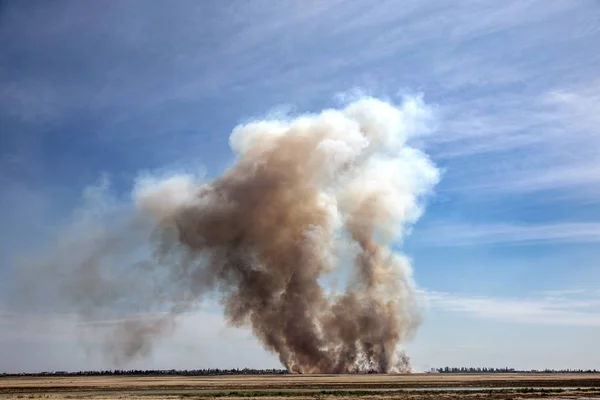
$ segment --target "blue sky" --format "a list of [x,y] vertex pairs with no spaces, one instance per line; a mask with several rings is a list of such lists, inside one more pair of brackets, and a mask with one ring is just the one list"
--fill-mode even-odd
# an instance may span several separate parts
[[[457,365],[600,368],[600,348],[593,343],[600,333],[600,118],[600,4],[597,0],[461,1],[316,1],[130,1],[103,2],[17,1],[0,3],[0,291],[7,291],[18,258],[44,246],[79,201],[84,188],[109,175],[117,193],[126,193],[140,171],[204,168],[210,177],[219,174],[233,159],[227,140],[233,126],[281,108],[312,112],[338,103],[339,95],[358,89],[374,96],[393,97],[403,93],[421,93],[425,102],[436,110],[435,130],[418,143],[444,172],[425,213],[402,248],[414,261],[415,278],[426,302],[425,321],[409,350],[417,367]],[[246,331],[228,329],[213,311],[204,311],[186,318],[177,334],[162,341],[153,358],[138,365],[171,368],[218,366],[278,366],[275,357],[265,353]],[[0,370],[15,370],[100,368],[106,364],[82,351],[63,352],[74,348],[74,338],[54,326],[43,333],[23,327],[25,317],[7,310],[0,315],[0,353]],[[227,345],[226,355],[215,350],[218,343]]]

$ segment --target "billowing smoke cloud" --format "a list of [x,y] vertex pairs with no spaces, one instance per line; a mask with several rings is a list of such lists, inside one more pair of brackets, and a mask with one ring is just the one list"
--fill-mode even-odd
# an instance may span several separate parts
[[[86,192],[87,204],[51,251],[23,270],[22,298],[39,297],[51,280],[58,281],[61,298],[92,326],[103,325],[100,315],[111,328],[108,344],[115,361],[122,362],[151,351],[152,342],[172,329],[176,317],[208,296],[217,296],[230,325],[249,326],[267,350],[275,353],[289,371],[305,373],[341,373],[371,370],[384,372],[408,370],[407,359],[398,349],[402,341],[412,336],[420,323],[409,262],[390,246],[399,242],[422,212],[421,200],[439,180],[438,171],[426,155],[406,143],[425,129],[431,113],[419,98],[410,98],[398,107],[373,98],[360,98],[342,109],[284,119],[254,121],[235,128],[229,140],[237,158],[233,165],[214,180],[208,181],[188,174],[139,178],[132,192],[132,202],[108,201],[102,188]],[[342,291],[334,291],[325,278],[340,272],[349,278]]]

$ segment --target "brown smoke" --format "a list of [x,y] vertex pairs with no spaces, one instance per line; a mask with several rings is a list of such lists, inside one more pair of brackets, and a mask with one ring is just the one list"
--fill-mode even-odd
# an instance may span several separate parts
[[[165,333],[176,316],[208,293],[217,293],[229,324],[249,327],[268,350],[276,353],[287,370],[303,373],[342,373],[366,371],[388,372],[409,370],[407,357],[398,351],[399,344],[414,333],[419,324],[409,263],[390,248],[420,215],[419,198],[431,189],[438,179],[438,172],[425,155],[405,143],[425,123],[429,113],[419,99],[408,99],[400,108],[369,97],[357,101],[340,110],[331,110],[287,120],[257,121],[235,128],[230,141],[238,157],[234,165],[210,183],[199,183],[187,174],[139,181],[134,190],[134,212],[92,235],[88,234],[83,247],[80,238],[57,255],[55,262],[65,266],[65,253],[69,254],[70,275],[65,284],[82,314],[93,315],[96,308],[113,309],[132,304],[128,311],[148,310],[162,304],[162,317],[150,324],[126,321],[113,332],[111,348],[120,360],[149,352],[152,339]],[[349,253],[354,259],[351,276],[343,293],[332,294],[321,280],[343,265]],[[143,263],[128,260],[143,243],[150,243],[151,256]],[[106,266],[111,257],[119,259],[120,270]],[[132,292],[144,285],[132,301]]]

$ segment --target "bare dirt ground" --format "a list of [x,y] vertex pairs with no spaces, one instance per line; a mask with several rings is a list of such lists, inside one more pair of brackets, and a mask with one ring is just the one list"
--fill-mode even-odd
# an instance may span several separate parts
[[600,398],[600,374],[464,374],[414,374],[410,375],[314,375],[185,377],[179,376],[136,377],[132,376],[116,377],[0,377],[0,399],[32,398],[63,399],[184,399],[230,399],[259,398],[271,400],[278,399],[344,399],[354,397],[377,400],[391,398],[416,400],[433,399],[488,399],[492,400],[544,398],[549,399],[579,399]]

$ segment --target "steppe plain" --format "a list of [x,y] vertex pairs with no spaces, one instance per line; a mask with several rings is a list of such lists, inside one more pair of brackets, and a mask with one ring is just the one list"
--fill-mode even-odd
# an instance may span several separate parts
[[340,400],[352,398],[371,399],[484,399],[496,400],[515,399],[583,399],[600,398],[600,374],[418,374],[396,375],[257,375],[211,376],[76,376],[59,377],[51,376],[42,377],[24,376],[0,378],[0,399],[125,399],[142,399],[146,400],[161,399],[263,399],[267,400],[282,399],[336,399]]

